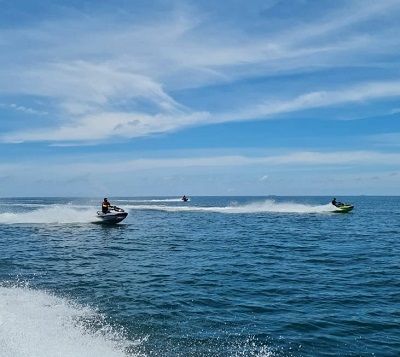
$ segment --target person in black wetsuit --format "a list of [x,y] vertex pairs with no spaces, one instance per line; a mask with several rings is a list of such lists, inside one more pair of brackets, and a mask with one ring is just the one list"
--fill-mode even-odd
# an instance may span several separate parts
[[345,205],[341,202],[336,201],[336,198],[333,198],[332,202],[332,206],[333,205],[337,207],[338,207]]
[[102,211],[104,214],[109,212],[109,209],[113,207],[108,201],[107,198],[104,198],[102,205]]

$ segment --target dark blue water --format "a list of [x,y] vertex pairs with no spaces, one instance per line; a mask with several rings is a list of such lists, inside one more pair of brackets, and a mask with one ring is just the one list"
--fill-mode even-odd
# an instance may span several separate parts
[[329,197],[192,197],[186,204],[177,198],[118,198],[109,200],[130,213],[125,221],[115,226],[105,226],[92,223],[102,199],[0,199],[0,357],[154,356],[400,356],[400,197],[348,197],[339,199],[355,204],[355,210],[346,214],[333,213]]

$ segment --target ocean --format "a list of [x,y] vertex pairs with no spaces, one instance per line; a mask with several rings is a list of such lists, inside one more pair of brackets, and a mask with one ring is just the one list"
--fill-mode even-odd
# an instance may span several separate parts
[[332,356],[400,356],[400,197],[336,197],[355,206],[354,210],[345,214],[332,213],[331,197],[190,197],[190,202],[182,202],[179,197],[110,197],[109,201],[130,213],[123,222],[114,226],[94,224],[96,211],[100,209],[102,198],[0,198],[0,357],[120,357],[125,356],[202,357],[263,356],[267,357]]

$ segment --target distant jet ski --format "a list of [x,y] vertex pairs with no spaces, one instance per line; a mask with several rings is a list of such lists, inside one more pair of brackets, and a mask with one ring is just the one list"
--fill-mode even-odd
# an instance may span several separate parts
[[189,201],[189,197],[188,199],[185,195],[182,197],[182,201],[186,202]]
[[106,213],[101,212],[103,211],[97,211],[97,218],[101,219],[96,223],[116,224],[124,220],[127,216],[129,214],[119,207],[114,206]]

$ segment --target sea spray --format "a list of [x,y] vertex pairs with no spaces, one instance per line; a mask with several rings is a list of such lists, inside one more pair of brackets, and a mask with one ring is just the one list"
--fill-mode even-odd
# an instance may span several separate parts
[[91,308],[77,304],[68,300],[40,290],[36,290],[26,287],[12,287],[0,286],[0,348],[2,357],[97,357],[102,356],[115,357],[138,356],[132,352],[128,354],[128,350],[132,351],[137,342],[129,341],[126,337],[123,329],[109,324],[103,316]]

